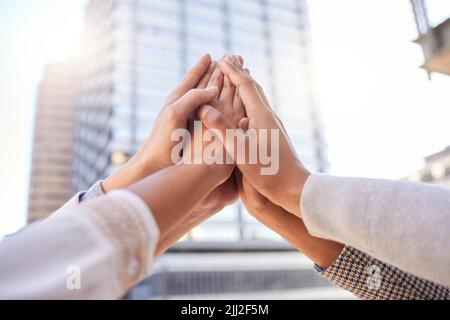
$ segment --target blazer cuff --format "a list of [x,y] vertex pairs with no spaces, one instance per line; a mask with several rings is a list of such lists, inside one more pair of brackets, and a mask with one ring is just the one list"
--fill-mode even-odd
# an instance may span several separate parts
[[315,269],[322,277],[340,287],[352,293],[360,299],[409,299],[450,299],[450,288],[426,280],[415,276],[401,270],[391,265],[382,262],[361,251],[351,247],[346,246],[333,264],[326,269],[324,269],[316,265]]
[[103,181],[99,180],[101,181],[98,181],[90,187],[87,191],[79,193],[79,201],[80,203],[91,200],[98,197],[102,196],[106,194],[104,190],[102,185]]
[[82,191],[77,193],[67,202],[63,205],[60,209],[56,210],[54,214],[59,214],[57,213],[64,212],[66,208],[67,209],[73,208],[79,206],[80,204],[99,197],[105,195],[105,193],[102,186],[102,181],[100,180],[93,185],[86,191]]

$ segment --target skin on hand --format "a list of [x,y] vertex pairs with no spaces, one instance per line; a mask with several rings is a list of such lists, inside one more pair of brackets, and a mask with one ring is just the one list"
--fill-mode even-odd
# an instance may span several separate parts
[[222,170],[217,170],[216,165],[193,164],[189,165],[180,164],[161,170],[154,174],[126,188],[137,195],[145,202],[152,212],[160,231],[160,239],[165,239],[174,233],[178,233],[177,228],[177,222],[181,221],[216,188],[227,180],[230,176]]
[[[244,106],[248,120],[244,120],[249,129],[253,129],[257,132],[261,129],[277,129],[279,133],[279,160],[280,164],[278,172],[273,175],[261,175],[262,164],[251,165],[246,163],[236,163],[239,169],[246,178],[258,191],[272,202],[301,218],[300,205],[300,197],[302,193],[303,186],[310,174],[300,161],[297,156],[283,126],[278,118],[271,109],[262,89],[254,79],[240,66],[236,65],[231,57],[227,57],[218,62],[219,67],[226,77],[237,87],[238,95]],[[236,125],[229,120],[227,116],[211,106],[205,105],[198,110],[198,115],[207,128],[221,130],[223,138],[227,129],[237,129]],[[233,141],[233,145],[223,141],[229,155],[235,159],[237,141]],[[244,143],[249,144],[248,138]],[[271,142],[269,138],[269,151]]]
[[[198,84],[196,89],[202,89],[207,87],[216,86],[219,88],[219,94],[208,104],[222,112],[231,118],[237,125],[241,119],[245,117],[245,109],[242,103],[238,105],[233,104],[238,101],[235,97],[237,92],[235,87],[228,78],[224,76],[216,62],[212,62],[208,70]],[[229,179],[215,190],[202,203],[191,215],[200,215],[203,220],[209,218],[212,214],[216,213],[222,209],[227,205],[234,203],[238,197],[237,189],[233,174]],[[184,150],[184,157],[190,156],[195,157],[194,152],[192,147],[195,143],[195,139],[200,139],[203,146],[202,151],[210,143],[202,140],[203,137],[198,137],[194,135],[192,122],[199,119],[195,117],[190,122],[190,131],[192,139]],[[219,170],[224,170],[231,174],[234,168],[234,165],[217,166]],[[240,56],[237,63],[243,65],[243,60]],[[207,129],[203,125],[203,133]],[[210,209],[212,208],[219,208],[215,211]],[[224,155],[227,153],[224,150]]]
[[161,237],[156,249],[155,256],[159,256],[172,246],[176,242],[182,238],[186,233],[202,223],[220,211],[226,206],[235,202],[237,198],[237,189],[233,178],[232,183],[224,183],[212,191],[200,204],[196,206],[195,210],[190,213],[174,226],[170,233],[162,237]]
[[344,245],[335,242],[314,237],[310,235],[301,219],[291,214],[282,208],[276,205],[262,195],[238,172],[236,178],[240,197],[248,212],[259,221],[278,234],[322,268],[326,269],[332,265],[343,250]]
[[122,189],[160,170],[168,167],[174,165],[171,159],[171,153],[172,149],[177,143],[171,140],[171,135],[174,130],[178,128],[186,128],[187,119],[189,115],[193,113],[199,105],[212,100],[218,92],[218,88],[200,89],[195,89],[197,85],[211,64],[211,59],[210,55],[204,55],[193,68],[189,70],[180,82],[178,86],[168,97],[164,106],[160,112],[150,135],[144,145],[130,161],[103,181],[103,187],[106,192],[118,189]]
[[[221,98],[224,79],[223,74],[217,66],[216,62],[212,62],[210,55],[205,55],[197,63],[184,77],[176,89],[169,95],[163,108],[160,113],[150,136],[137,154],[126,164],[114,173],[103,182],[103,187],[106,192],[127,187],[163,169],[174,165],[171,158],[171,151],[176,142],[171,141],[170,137],[173,131],[178,128],[186,128],[188,120],[193,115],[197,116],[194,111],[200,104],[208,102],[226,104]],[[160,238],[157,250],[158,256],[162,253],[194,227],[237,200],[237,190],[233,175],[226,182],[220,185],[214,190],[186,216],[173,222],[174,230]],[[232,168],[216,168],[220,170],[224,170],[224,174],[232,175]],[[206,88],[218,88],[208,93]]]
[[[225,115],[236,127],[242,119],[246,117],[245,108],[240,99],[236,99],[237,91],[235,87],[228,77],[224,77],[222,72],[215,62],[213,62],[210,68],[196,88],[200,89],[207,87],[215,86],[219,88],[218,96],[207,104]],[[200,144],[203,146],[202,150],[197,150],[202,152],[211,143],[207,141],[203,141],[203,137],[198,137],[194,135],[193,128],[194,119],[200,121],[197,116],[192,118],[189,128],[192,138],[185,148],[185,158],[202,158],[203,154],[195,154],[194,147],[196,140],[200,140]],[[242,57],[236,58],[235,63],[242,65],[243,61]],[[204,133],[207,129],[203,124],[202,130]],[[229,165],[228,169],[232,168]],[[224,149],[224,156],[226,153]],[[226,169],[227,165],[223,167]],[[225,162],[225,157],[223,159]]]
[[[160,240],[156,252],[157,256],[163,253],[174,243],[184,236],[190,230],[203,222],[221,210],[226,206],[236,202],[238,195],[236,184],[232,174],[229,179],[214,190],[190,213],[180,221],[168,235]],[[202,89],[207,87],[216,86],[219,88],[219,93],[209,104],[232,118],[237,125],[245,115],[245,109],[242,103],[235,105],[236,99],[237,90],[228,78],[224,76],[216,62],[212,62],[211,65],[197,86],[197,89]],[[200,139],[203,146],[202,151],[210,143],[203,141],[202,137],[194,136],[193,127],[193,121],[199,118],[193,117],[190,121],[189,128],[192,139],[184,150],[184,156],[194,156],[192,147],[195,143],[195,139]],[[234,165],[217,166],[217,170],[224,170],[230,174],[234,168]],[[243,58],[236,58],[236,62],[243,66]],[[203,125],[203,133],[207,129]]]

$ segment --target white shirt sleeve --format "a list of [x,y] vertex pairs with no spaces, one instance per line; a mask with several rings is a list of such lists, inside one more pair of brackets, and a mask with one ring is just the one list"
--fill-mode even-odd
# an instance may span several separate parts
[[116,299],[121,297],[135,284],[148,275],[154,260],[154,252],[159,236],[158,227],[149,209],[139,197],[129,191],[116,191],[104,196],[100,197],[79,205],[75,197],[49,218],[31,225],[17,233],[4,239],[0,244],[0,299]]
[[333,240],[356,248],[382,261],[397,267],[414,275],[450,287],[450,189],[424,184],[396,181],[379,180],[359,178],[346,178],[323,175],[311,175],[305,184],[301,201],[302,216],[308,230],[313,236]]

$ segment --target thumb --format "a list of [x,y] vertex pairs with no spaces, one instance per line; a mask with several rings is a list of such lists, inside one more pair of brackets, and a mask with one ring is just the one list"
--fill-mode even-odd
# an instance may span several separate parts
[[226,129],[236,129],[226,117],[225,115],[216,109],[208,105],[204,105],[198,110],[198,114],[199,118],[208,129],[212,129],[220,131],[223,137],[219,137],[223,143],[226,136]]
[[[246,158],[249,156],[249,147],[252,143],[250,141],[250,136],[245,133],[242,128],[236,129],[231,122],[227,119],[225,115],[216,109],[208,105],[203,105],[198,111],[199,118],[208,130],[217,130],[216,136],[222,143],[227,153],[236,164],[244,176],[247,175],[250,177],[257,177],[260,173],[260,164],[252,165],[247,164]],[[235,131],[227,135],[227,130],[231,130]],[[242,126],[249,126],[243,121]],[[242,131],[242,137],[237,131]],[[256,135],[250,135],[254,138]]]
[[198,114],[199,118],[208,130],[214,130],[214,134],[222,143],[228,155],[235,161],[236,150],[240,147],[235,139],[234,135],[227,135],[227,131],[232,130],[237,130],[230,121],[229,121],[225,115],[213,107],[208,105],[204,105],[198,110]]
[[253,185],[248,182],[247,178],[243,177],[242,178],[242,186],[243,190],[247,196],[248,199],[252,202],[254,207],[255,206],[262,207],[262,206],[257,204],[266,204],[269,200],[260,193]]
[[170,106],[176,113],[180,118],[186,118],[196,110],[199,106],[209,102],[215,98],[218,92],[218,87],[214,86],[204,89],[191,89],[179,99]]

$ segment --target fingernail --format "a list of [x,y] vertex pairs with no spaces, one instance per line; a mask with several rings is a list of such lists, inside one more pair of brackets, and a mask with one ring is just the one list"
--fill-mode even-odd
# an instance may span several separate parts
[[233,61],[231,57],[230,56],[226,56],[225,59],[229,64],[233,64]]
[[216,86],[212,86],[205,89],[205,91],[209,94],[213,94],[217,93],[218,89],[218,87]]
[[249,120],[246,116],[245,118],[242,118],[239,122],[239,129],[244,130],[242,131],[247,131],[249,128]]
[[239,63],[240,66],[243,67],[243,62],[244,60],[242,56],[238,55],[237,54],[237,59]]
[[216,64],[216,61],[213,61],[210,66],[209,69],[210,72],[214,70],[215,70],[217,62]]

